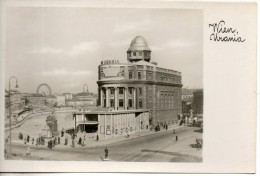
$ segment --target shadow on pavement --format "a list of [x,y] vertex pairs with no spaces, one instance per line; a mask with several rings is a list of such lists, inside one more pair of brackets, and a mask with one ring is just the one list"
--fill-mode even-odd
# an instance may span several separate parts
[[194,132],[202,133],[202,130],[201,129],[198,129],[193,131]]
[[144,149],[146,150],[141,150],[141,152],[148,152],[157,153],[169,155],[174,156],[170,161],[171,162],[202,162],[202,158],[200,157],[193,156],[191,155],[183,154],[176,152],[172,152],[157,150],[148,150]]
[[169,155],[178,156],[182,156],[183,154],[176,152],[172,152],[157,150],[150,150],[144,149],[146,150],[141,150],[141,152],[148,152],[159,153]]

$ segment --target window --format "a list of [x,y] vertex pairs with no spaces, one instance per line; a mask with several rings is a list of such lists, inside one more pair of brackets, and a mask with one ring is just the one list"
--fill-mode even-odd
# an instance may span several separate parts
[[119,107],[123,107],[124,106],[123,99],[119,99]]
[[164,76],[162,75],[161,77],[161,81],[163,81],[164,80]]
[[110,94],[113,95],[115,91],[114,88],[111,88],[110,90]]
[[142,95],[142,88],[139,88],[139,95]]
[[169,80],[168,79],[166,75],[165,77],[165,81]]
[[142,99],[139,99],[139,108],[142,108]]
[[150,80],[152,80],[152,73],[149,73],[148,78]]
[[138,78],[140,81],[141,77],[141,72],[138,72]]
[[129,79],[133,79],[133,73],[131,72],[129,72]]
[[132,56],[131,55],[130,53],[131,52],[127,53],[128,57]]
[[110,107],[114,107],[114,100],[112,99],[110,99]]
[[119,88],[119,94],[123,94],[124,90],[123,92],[123,88]]
[[133,52],[133,56],[136,56],[136,52]]
[[142,56],[142,52],[139,51],[139,56]]
[[129,108],[133,107],[133,104],[132,99],[129,99],[128,102],[128,107],[131,107]]
[[128,90],[129,94],[132,94],[132,88],[129,88]]

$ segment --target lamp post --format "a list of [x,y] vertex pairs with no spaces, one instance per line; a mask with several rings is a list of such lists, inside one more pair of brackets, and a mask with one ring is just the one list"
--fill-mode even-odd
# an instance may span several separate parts
[[[88,92],[88,86],[89,85],[85,84],[83,86],[83,91],[84,93],[87,92]],[[85,114],[85,108],[86,110],[85,106],[86,108],[86,103],[84,99],[83,102],[84,112]],[[83,115],[84,120],[84,124],[83,129],[85,133],[85,116],[86,114]],[[85,86],[87,86],[87,87],[86,91],[85,90]]]
[[11,110],[11,105],[12,107],[11,100],[11,80],[14,79],[16,80],[16,88],[18,88],[18,81],[16,77],[15,76],[11,76],[9,79],[9,124],[10,130],[9,128],[10,136],[10,147],[9,145],[10,149],[9,148],[10,152],[10,157],[9,155],[10,159],[12,155],[12,146],[11,141],[12,137],[11,126],[12,121],[11,117],[12,119]]

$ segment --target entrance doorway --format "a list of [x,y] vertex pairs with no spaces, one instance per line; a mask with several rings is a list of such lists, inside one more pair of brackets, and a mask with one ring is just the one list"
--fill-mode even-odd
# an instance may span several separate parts
[[98,130],[98,124],[85,124],[85,127],[84,124],[79,124],[77,128],[77,132],[82,132],[80,133],[84,132],[84,129],[86,133],[96,133]]

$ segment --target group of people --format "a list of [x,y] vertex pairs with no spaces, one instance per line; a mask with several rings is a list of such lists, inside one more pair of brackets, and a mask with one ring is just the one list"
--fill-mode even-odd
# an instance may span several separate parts
[[167,130],[168,130],[168,125],[169,124],[165,123],[161,125],[158,124],[155,126],[155,130],[156,132],[161,130],[161,127]]
[[45,144],[45,138],[41,136],[35,139],[36,138],[31,138],[30,135],[25,136],[27,137],[21,138],[20,139],[24,141],[24,144],[30,144],[30,141],[32,145],[37,145],[35,146],[42,145],[44,146]]
[[46,146],[50,149],[54,148],[56,144],[57,145],[60,144],[60,137],[56,138],[55,136],[55,138],[48,141],[48,146]]

